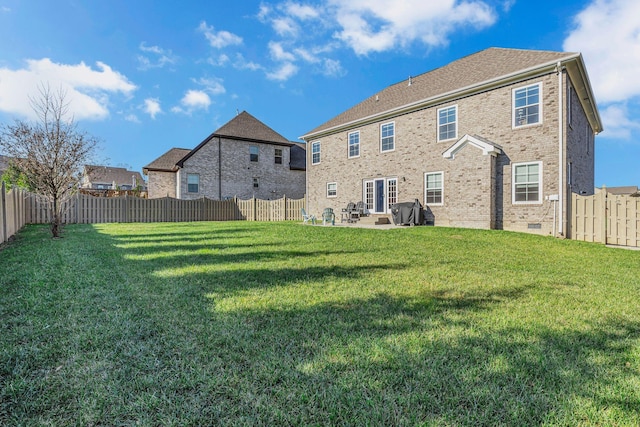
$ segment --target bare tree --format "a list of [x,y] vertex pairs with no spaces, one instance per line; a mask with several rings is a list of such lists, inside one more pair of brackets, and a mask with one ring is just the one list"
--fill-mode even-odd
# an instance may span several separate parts
[[17,120],[14,124],[0,126],[0,150],[12,157],[11,164],[23,177],[30,188],[50,201],[52,213],[51,232],[53,237],[59,237],[61,233],[64,203],[76,192],[82,175],[82,167],[90,162],[99,141],[94,137],[78,129],[72,117],[69,117],[69,104],[65,101],[66,93],[61,89],[53,93],[48,86],[40,86],[40,96],[29,100],[36,115],[36,120],[32,122]]

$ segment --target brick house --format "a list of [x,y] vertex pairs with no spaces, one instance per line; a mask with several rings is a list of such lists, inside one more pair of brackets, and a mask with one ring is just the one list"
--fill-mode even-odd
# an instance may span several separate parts
[[570,193],[594,194],[594,135],[602,131],[601,121],[581,54],[577,53],[490,48],[463,58],[437,69],[408,79],[388,87],[302,136],[308,145],[307,198],[309,212],[318,214],[326,207],[340,210],[351,201],[363,201],[372,215],[388,215],[394,203],[418,200],[425,206],[427,222],[443,226],[526,231],[543,234],[566,234]]
[[305,190],[305,176],[306,152],[303,144],[290,141],[245,111],[243,111],[202,141],[199,145],[192,149],[173,148],[143,168],[143,172],[148,176],[148,197],[153,198],[169,196],[181,199],[194,199],[205,197],[216,200],[222,200],[233,197],[244,198],[276,199],[286,196],[292,198],[303,198]]
[[80,187],[84,189],[103,190],[114,190],[118,189],[125,190],[134,190],[138,189],[142,190],[146,190],[146,183],[140,172],[127,170],[126,168],[118,167],[95,165],[86,165],[83,170],[82,181]]

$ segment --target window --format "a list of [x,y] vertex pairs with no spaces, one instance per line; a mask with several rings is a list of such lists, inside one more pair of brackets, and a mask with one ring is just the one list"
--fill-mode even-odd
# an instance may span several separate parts
[[522,88],[516,89],[513,92],[513,104],[514,108],[513,113],[513,127],[518,127],[540,123],[541,121],[541,107],[540,100],[541,84],[539,83]]
[[312,150],[311,148],[312,156],[312,164],[319,164],[320,162],[321,156],[321,150],[320,143],[321,142],[317,141],[312,143]]
[[259,156],[259,148],[256,146],[250,146],[250,161],[253,162],[258,162]]
[[395,147],[395,122],[385,124],[381,125],[381,152],[392,151]]
[[390,213],[392,205],[396,204],[397,202],[397,178],[391,178],[387,180],[387,204],[388,210]]
[[438,110],[438,141],[442,141],[456,138],[457,134],[457,106],[458,105],[444,108]]
[[355,131],[357,132],[352,132],[348,134],[348,157],[350,158],[359,157],[360,152],[359,147],[360,149],[360,135],[359,131]]
[[436,172],[432,173],[425,173],[425,205],[443,205],[443,172]]
[[283,150],[281,149],[275,149],[275,156],[274,158],[275,164],[282,164],[283,158]]
[[541,203],[541,182],[542,162],[531,162],[533,163],[513,164],[513,203]]
[[259,188],[259,179],[258,177],[254,177],[253,180],[253,188]]
[[336,197],[337,195],[337,183],[335,182],[330,182],[332,183],[327,183],[327,197]]
[[199,191],[199,175],[197,174],[187,174],[187,191],[190,193],[198,193]]

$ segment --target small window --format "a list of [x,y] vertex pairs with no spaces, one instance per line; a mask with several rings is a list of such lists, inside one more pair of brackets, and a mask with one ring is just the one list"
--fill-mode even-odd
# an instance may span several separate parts
[[253,162],[258,162],[259,156],[259,148],[256,146],[250,146],[250,161]]
[[443,172],[436,172],[432,173],[425,173],[425,205],[443,205]]
[[395,147],[395,122],[385,124],[381,125],[381,152],[393,151]]
[[443,108],[438,110],[438,141],[442,141],[450,139],[453,139],[457,137],[457,106],[450,106],[452,107]]
[[355,131],[357,132],[352,132],[348,134],[348,157],[350,158],[359,157],[360,153],[360,131]]
[[513,164],[513,182],[512,186],[513,198],[513,203],[517,204],[522,203],[541,203],[541,190],[542,162],[533,162],[531,163]]
[[327,197],[336,197],[337,195],[337,183],[335,182],[330,182],[332,183],[327,183]]
[[312,151],[311,149],[312,155],[312,164],[318,164],[320,163],[321,155],[321,150],[320,143],[321,142],[317,141],[312,143]]
[[190,193],[198,193],[199,191],[199,175],[197,174],[187,174],[187,191]]
[[275,156],[274,158],[275,164],[282,164],[283,158],[283,150],[281,149],[275,149]]
[[254,177],[253,180],[253,188],[259,188],[259,179],[258,177]]
[[541,107],[540,100],[541,84],[540,83],[513,90],[513,104],[514,108],[513,113],[513,127],[519,127],[541,123]]

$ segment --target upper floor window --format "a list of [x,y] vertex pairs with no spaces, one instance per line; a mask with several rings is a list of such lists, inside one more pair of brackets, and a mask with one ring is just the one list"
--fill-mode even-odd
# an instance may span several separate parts
[[259,148],[256,146],[250,146],[250,161],[253,162],[258,162],[259,156]]
[[438,141],[453,139],[457,137],[457,105],[453,106],[439,109],[438,112]]
[[283,160],[283,150],[281,149],[275,149],[275,156],[274,158],[275,164],[282,164]]
[[513,164],[513,186],[512,190],[513,194],[513,203],[541,203],[542,163],[540,162],[532,162],[530,163]]
[[312,164],[318,164],[320,163],[321,155],[321,148],[320,143],[321,142],[317,141],[312,143],[311,149],[312,157]]
[[197,174],[187,174],[187,191],[190,193],[198,193],[199,191],[199,175]]
[[348,157],[350,158],[355,157],[359,157],[360,153],[360,131],[355,131],[357,132],[352,132],[348,134]]
[[329,182],[331,183],[327,183],[327,197],[336,197],[337,195],[337,183],[335,182]]
[[526,87],[515,89],[513,91],[513,127],[518,127],[540,123],[541,121],[541,105],[540,101],[541,89],[541,83],[537,83]]
[[381,152],[392,151],[395,147],[395,122],[384,124],[381,125]]
[[259,188],[259,178],[257,177],[253,177],[253,188]]
[[425,204],[430,205],[443,205],[443,172],[436,172],[432,173],[425,173]]

